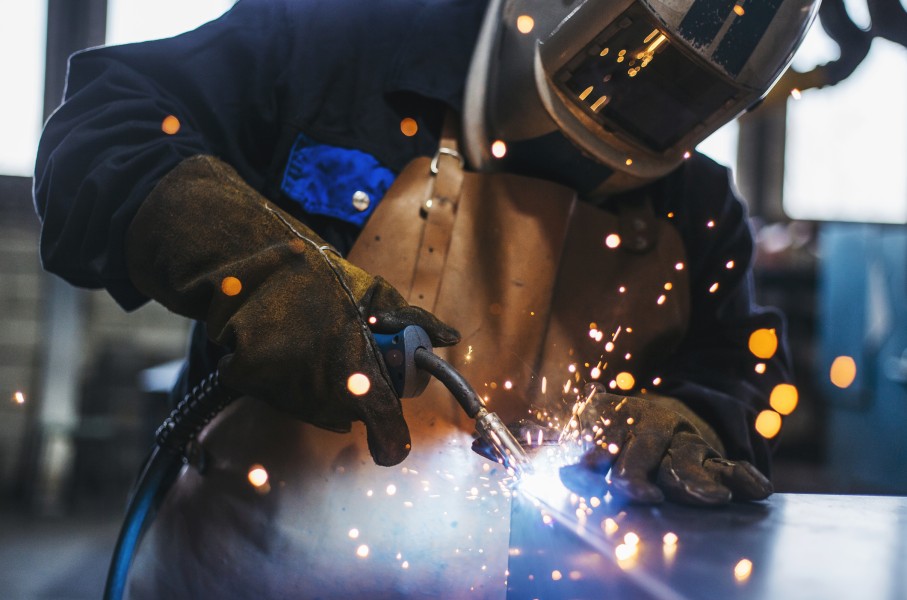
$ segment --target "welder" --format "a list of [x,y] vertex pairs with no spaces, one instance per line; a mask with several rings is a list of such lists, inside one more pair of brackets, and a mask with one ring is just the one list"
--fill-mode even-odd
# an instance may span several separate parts
[[[578,465],[622,502],[657,503],[665,499],[707,506],[767,497],[770,447],[753,426],[772,389],[789,378],[781,315],[753,304],[750,225],[726,170],[693,150],[701,140],[759,101],[785,68],[816,12],[814,0],[566,0],[398,0],[241,0],[221,18],[176,38],[83,51],[71,57],[65,99],[44,128],[35,171],[35,203],[43,224],[40,250],[46,268],[78,286],[106,289],[128,311],[152,299],[195,322],[189,356],[176,396],[215,370],[237,399],[203,431],[137,557],[132,597],[163,598],[503,596],[506,585],[508,489],[493,482],[508,475],[471,453],[471,423],[439,385],[402,404],[373,338],[417,325],[506,422],[532,422],[550,430],[580,428],[608,442],[593,445]],[[769,357],[755,358],[746,345],[755,331],[771,332],[779,346]]]

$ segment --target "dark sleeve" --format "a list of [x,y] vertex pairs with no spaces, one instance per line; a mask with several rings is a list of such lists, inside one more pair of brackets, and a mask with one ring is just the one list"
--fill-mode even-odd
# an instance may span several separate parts
[[[107,289],[124,308],[133,309],[147,301],[127,280],[123,247],[125,233],[139,205],[160,178],[187,157],[203,153],[217,155],[234,166],[252,186],[259,188],[278,133],[280,100],[284,86],[288,38],[283,3],[272,0],[242,0],[224,16],[189,33],[171,39],[86,50],[71,56],[64,101],[46,124],[39,147],[35,170],[34,201],[42,226],[40,249],[44,267],[77,286]],[[170,114],[178,119],[180,127],[174,135],[163,132],[162,123]]]
[[[790,380],[789,358],[785,340],[785,321],[780,312],[755,305],[752,270],[754,243],[746,208],[737,196],[728,171],[703,157],[697,157],[685,165],[678,202],[670,210],[687,248],[691,290],[691,315],[689,332],[662,372],[663,382],[659,392],[678,398],[714,427],[726,447],[728,458],[748,460],[769,474],[771,446],[754,428],[756,416],[769,406],[770,393],[776,385]],[[777,352],[769,359],[758,358],[749,351],[749,336],[758,329],[773,329],[779,341]],[[756,372],[759,363],[766,365],[763,373]]]

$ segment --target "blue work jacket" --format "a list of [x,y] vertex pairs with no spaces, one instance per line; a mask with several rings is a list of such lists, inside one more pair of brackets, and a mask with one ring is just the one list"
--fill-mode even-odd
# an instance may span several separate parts
[[[408,160],[435,153],[444,112],[461,108],[466,73],[487,0],[241,0],[227,14],[193,31],[170,39],[86,50],[71,57],[64,101],[46,124],[38,152],[34,189],[36,209],[42,221],[41,252],[44,267],[80,287],[105,288],[127,310],[148,301],[128,280],[123,248],[126,231],[135,212],[158,180],[184,159],[199,154],[214,155],[233,165],[249,184],[292,213],[345,253],[381,196]],[[750,266],[754,245],[744,206],[736,196],[726,169],[696,154],[674,172],[646,188],[658,214],[676,226],[687,249],[692,295],[689,334],[663,369],[661,393],[681,399],[715,428],[726,444],[729,458],[750,460],[767,473],[770,447],[754,430],[755,415],[766,408],[771,387],[788,379],[785,346],[769,361],[758,360],[747,351],[747,337],[758,328],[776,329],[783,341],[782,316],[754,305]],[[214,347],[199,330],[193,344],[189,379],[204,372],[226,349]],[[352,201],[355,191],[365,191],[372,201],[365,207]],[[400,128],[403,119],[412,119],[416,128]],[[757,362],[767,363],[762,375],[753,370]]]

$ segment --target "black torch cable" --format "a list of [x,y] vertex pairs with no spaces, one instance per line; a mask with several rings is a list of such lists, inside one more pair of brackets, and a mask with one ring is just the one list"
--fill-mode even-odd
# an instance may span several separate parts
[[103,599],[108,600],[121,600],[124,594],[128,574],[135,552],[151,513],[177,476],[182,466],[185,448],[211,420],[233,399],[219,383],[218,372],[214,371],[190,391],[170,414],[156,432],[156,442],[140,476],[127,506],[126,515],[117,540],[109,569]]
[[456,399],[470,418],[475,419],[481,410],[485,408],[484,404],[470,383],[455,369],[448,363],[424,347],[418,347],[414,354],[415,365],[419,368],[428,372],[441,381]]

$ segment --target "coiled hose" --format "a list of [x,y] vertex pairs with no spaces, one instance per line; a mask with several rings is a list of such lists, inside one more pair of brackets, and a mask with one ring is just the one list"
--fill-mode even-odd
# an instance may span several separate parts
[[234,399],[220,384],[218,371],[209,375],[180,401],[156,432],[156,443],[145,464],[128,504],[124,521],[119,534],[109,568],[104,593],[103,600],[121,600],[124,596],[128,572],[137,546],[151,514],[178,474],[183,465],[186,447],[217,414]]

